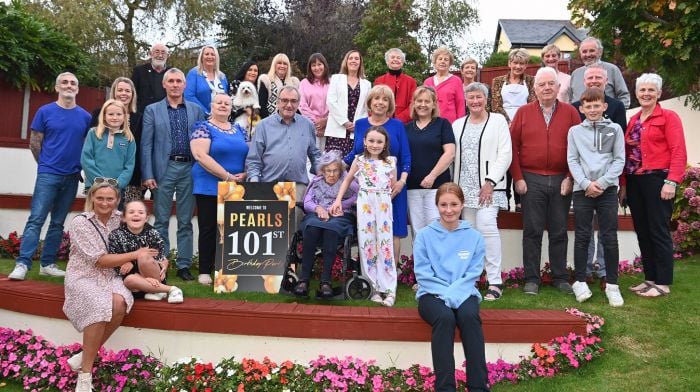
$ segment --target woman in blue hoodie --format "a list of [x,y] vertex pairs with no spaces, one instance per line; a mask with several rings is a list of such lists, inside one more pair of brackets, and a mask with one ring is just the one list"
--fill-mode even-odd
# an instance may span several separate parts
[[463,191],[459,185],[450,182],[442,185],[437,189],[436,202],[440,218],[422,229],[417,235],[414,245],[414,269],[419,288],[416,295],[419,314],[432,328],[431,349],[436,380],[435,391],[456,391],[455,379],[454,340],[455,327],[459,328],[466,361],[467,382],[469,391],[488,391],[488,377],[485,359],[484,339],[479,312],[480,294],[474,284],[482,272],[485,251],[483,238],[479,232],[471,227],[467,221],[460,220],[464,199]]

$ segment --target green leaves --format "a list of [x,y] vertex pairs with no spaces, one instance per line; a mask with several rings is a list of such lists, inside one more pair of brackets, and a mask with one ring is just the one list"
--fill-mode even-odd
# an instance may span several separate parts
[[28,85],[35,90],[53,88],[56,75],[65,71],[70,71],[76,73],[82,82],[95,76],[89,71],[92,66],[92,61],[77,45],[64,34],[58,31],[40,17],[33,15],[18,2],[14,2],[10,5],[0,4],[0,68],[3,72],[3,76],[9,83],[18,88]]
[[617,54],[624,58],[627,67],[639,72],[657,72],[664,78],[665,84],[677,95],[691,94],[690,103],[699,110],[700,92],[700,3],[695,0],[671,0],[610,1],[588,0],[570,0],[569,6],[575,21],[581,26],[589,27],[592,34],[607,43],[618,43],[611,47],[606,45],[606,54]]

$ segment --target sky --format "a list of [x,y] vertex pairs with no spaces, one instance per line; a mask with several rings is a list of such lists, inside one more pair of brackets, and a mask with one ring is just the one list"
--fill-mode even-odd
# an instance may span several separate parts
[[480,25],[472,28],[468,34],[467,41],[473,43],[488,40],[490,44],[494,43],[498,19],[571,19],[570,13],[567,9],[568,0],[541,0],[535,1],[513,0],[475,0],[471,3],[474,4],[477,10],[481,21]]

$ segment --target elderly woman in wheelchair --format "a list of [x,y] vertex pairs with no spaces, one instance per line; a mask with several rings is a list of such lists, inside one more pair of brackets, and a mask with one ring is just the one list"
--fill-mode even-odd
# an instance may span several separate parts
[[300,227],[303,234],[302,257],[302,265],[300,277],[292,291],[294,295],[302,297],[308,296],[309,290],[309,281],[317,247],[321,246],[323,263],[319,290],[319,298],[330,298],[334,295],[331,283],[331,271],[338,247],[345,237],[352,235],[355,224],[354,206],[357,198],[358,184],[354,181],[342,198],[342,213],[334,214],[330,212],[330,208],[335,199],[346,173],[346,166],[339,151],[332,150],[323,154],[318,163],[317,171],[318,175],[312,179],[308,186],[303,202],[305,214]]

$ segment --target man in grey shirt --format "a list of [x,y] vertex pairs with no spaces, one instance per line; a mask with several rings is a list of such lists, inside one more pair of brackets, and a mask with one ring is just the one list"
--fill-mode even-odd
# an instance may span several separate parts
[[283,181],[296,182],[296,200],[302,201],[309,180],[306,163],[307,157],[311,160],[311,172],[315,173],[316,163],[321,154],[316,145],[314,123],[297,113],[300,95],[296,87],[290,86],[285,86],[280,90],[277,102],[277,112],[258,123],[250,147],[246,162],[248,182],[274,182]]
[[579,53],[584,64],[584,66],[574,70],[571,76],[571,82],[568,90],[569,102],[576,102],[586,88],[584,80],[584,73],[587,67],[592,64],[600,64],[607,72],[608,78],[608,82],[605,87],[605,95],[609,96],[621,101],[626,109],[630,107],[630,94],[626,85],[625,81],[619,68],[614,64],[602,61],[603,47],[601,41],[593,37],[588,37],[582,41],[579,47]]

